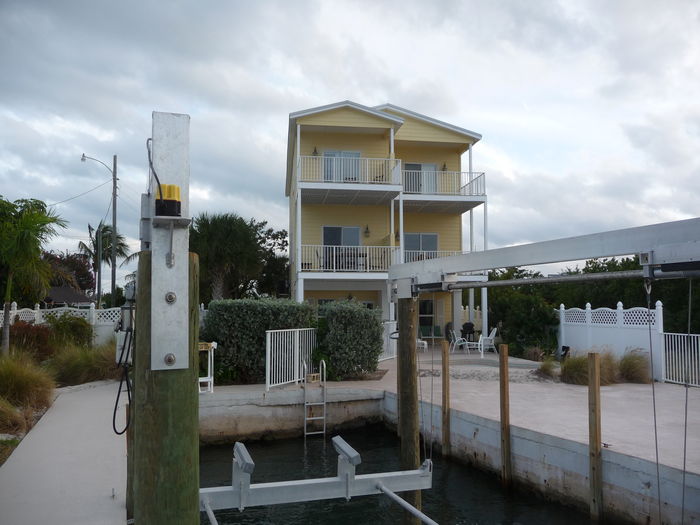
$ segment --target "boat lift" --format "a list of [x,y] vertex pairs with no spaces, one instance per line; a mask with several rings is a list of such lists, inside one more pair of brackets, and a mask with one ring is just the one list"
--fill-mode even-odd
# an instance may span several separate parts
[[211,523],[217,524],[213,510],[237,508],[241,511],[248,507],[342,498],[349,501],[352,497],[379,494],[385,494],[413,515],[430,525],[437,523],[394,493],[398,492],[427,489],[432,487],[432,462],[427,458],[419,469],[414,470],[355,475],[355,467],[361,463],[361,455],[339,436],[334,436],[332,443],[338,455],[338,463],[337,476],[333,477],[251,484],[251,478],[255,465],[244,444],[240,442],[235,443],[234,449],[231,486],[200,489],[200,510],[207,513]]

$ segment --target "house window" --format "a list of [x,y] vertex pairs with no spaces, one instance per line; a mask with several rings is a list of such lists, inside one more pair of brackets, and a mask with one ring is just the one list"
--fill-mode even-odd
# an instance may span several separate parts
[[405,178],[405,191],[409,193],[437,193],[438,187],[437,174],[437,165],[433,163],[407,163],[404,164]]
[[326,246],[360,246],[360,226],[354,226],[348,227],[346,226],[323,226],[323,244]]
[[343,151],[329,150],[323,152],[324,178],[324,182],[355,182],[359,180],[360,170],[360,159],[361,153],[358,151]]
[[413,261],[437,257],[438,245],[438,233],[404,233],[404,249],[406,256],[406,262],[413,262]]

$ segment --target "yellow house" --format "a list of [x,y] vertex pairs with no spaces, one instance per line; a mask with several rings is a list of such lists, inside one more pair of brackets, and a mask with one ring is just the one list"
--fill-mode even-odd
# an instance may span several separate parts
[[[349,101],[290,113],[287,158],[286,192],[290,205],[290,240],[291,292],[294,299],[320,305],[327,301],[353,298],[381,311],[383,320],[389,322],[395,319],[387,280],[389,265],[457,254],[474,248],[473,209],[483,203],[485,226],[486,210],[485,174],[472,171],[472,146],[482,138],[479,134],[390,104],[368,107]],[[443,338],[448,320],[458,327],[462,320],[460,292],[421,294],[419,311],[420,336],[424,338]],[[462,215],[469,211],[469,231],[463,231]],[[469,165],[463,167],[463,155]]]

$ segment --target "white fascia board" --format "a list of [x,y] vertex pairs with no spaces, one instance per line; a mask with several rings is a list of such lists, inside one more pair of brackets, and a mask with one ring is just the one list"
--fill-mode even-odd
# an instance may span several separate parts
[[422,194],[404,193],[403,195],[404,203],[411,201],[415,202],[424,201],[453,202],[457,201],[464,202],[481,202],[486,200],[486,195],[472,195],[450,194]]
[[349,183],[339,182],[308,182],[300,181],[298,184],[300,189],[312,189],[334,191],[342,190],[351,191],[380,191],[384,192],[391,191],[399,192],[403,189],[402,185],[386,184],[372,184],[348,182]]
[[463,272],[581,260],[603,257],[622,256],[647,252],[653,252],[655,248],[676,243],[691,243],[700,240],[700,218],[690,219],[565,238],[428,260],[392,265],[389,270],[389,280],[414,279],[415,284],[442,282],[445,275]]
[[388,273],[384,272],[308,272],[304,271],[299,273],[299,276],[305,280],[310,280],[314,279],[323,280],[363,280],[386,281],[388,277]]
[[468,136],[474,139],[474,143],[482,139],[482,135],[478,133],[432,118],[404,108],[387,103],[376,107],[373,109],[382,111],[387,110],[391,110],[430,124],[447,129],[454,132]]

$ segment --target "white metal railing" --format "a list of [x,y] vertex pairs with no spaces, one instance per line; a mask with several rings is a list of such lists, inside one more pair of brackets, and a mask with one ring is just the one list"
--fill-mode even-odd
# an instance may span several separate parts
[[312,351],[316,348],[316,328],[303,328],[298,329],[270,330],[266,331],[266,391],[272,387],[301,381],[303,377],[303,362],[311,363]]
[[463,253],[459,251],[433,251],[411,250],[404,250],[404,262],[408,263],[417,261],[457,255]]
[[386,272],[391,264],[397,262],[398,248],[389,246],[339,246],[317,245],[302,245],[302,252],[301,267],[302,271],[356,272]]
[[346,157],[300,156],[298,169],[299,181],[306,182],[349,183],[378,184],[400,184],[400,173],[401,161],[397,159]]
[[481,196],[486,194],[485,187],[485,174],[473,172],[435,171],[403,170],[403,187],[405,193],[418,194],[456,195],[477,196]]
[[687,379],[689,385],[693,386],[700,387],[700,335],[692,334],[664,333],[664,380],[668,382],[684,384]]
[[88,308],[61,307],[49,309],[40,309],[38,303],[34,309],[28,308],[17,309],[17,304],[13,301],[10,308],[10,322],[11,326],[16,320],[37,324],[43,323],[47,318],[68,315],[85,319],[92,325],[114,325],[121,317],[121,308],[96,309],[94,303]]

